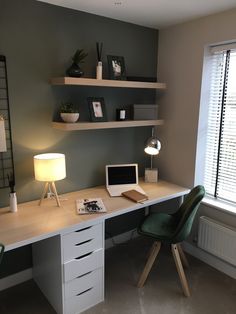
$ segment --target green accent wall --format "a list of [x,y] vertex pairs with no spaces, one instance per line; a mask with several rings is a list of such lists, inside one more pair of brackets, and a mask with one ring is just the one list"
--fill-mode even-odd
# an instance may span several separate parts
[[[79,132],[65,132],[51,128],[51,122],[58,119],[58,110],[62,102],[71,101],[78,106],[81,120],[89,120],[87,97],[104,97],[109,120],[115,119],[116,108],[124,107],[129,108],[131,104],[146,103],[150,104],[155,102],[156,91],[150,90],[122,89],[90,87],[50,86],[49,81],[50,77],[63,76],[71,63],[70,59],[77,48],[84,49],[89,53],[83,66],[85,77],[95,77],[96,59],[96,41],[103,42],[103,62],[104,78],[108,78],[108,73],[106,55],[113,55],[124,56],[128,76],[156,77],[157,61],[158,31],[140,26],[69,9],[58,7],[32,0],[0,0],[0,54],[5,55],[7,59],[10,106],[17,197],[19,202],[23,202],[39,198],[42,192],[43,184],[34,180],[33,165],[33,156],[40,153],[49,152],[58,152],[66,154],[67,178],[57,183],[58,192],[63,193],[105,183],[105,177],[104,168],[106,164],[135,162],[139,164],[140,175],[143,175],[145,166],[149,166],[149,159],[143,152],[144,141],[151,135],[151,127],[83,131]],[[21,249],[15,259],[20,268],[3,262],[0,277],[28,267],[31,262],[29,258],[25,259],[22,255],[29,256],[30,247],[26,247],[23,254]],[[138,219],[119,218],[114,228],[115,234],[119,233],[119,224],[122,230],[132,229]],[[7,188],[0,191],[0,206],[7,206],[9,201]],[[109,232],[112,233],[112,224],[109,222]],[[11,254],[10,252],[5,255],[6,260]]]

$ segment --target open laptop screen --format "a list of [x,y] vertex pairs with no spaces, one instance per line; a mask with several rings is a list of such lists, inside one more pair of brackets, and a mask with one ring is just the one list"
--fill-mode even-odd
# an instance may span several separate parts
[[133,184],[137,184],[137,165],[135,164],[131,165],[117,165],[107,166],[107,185],[116,185]]

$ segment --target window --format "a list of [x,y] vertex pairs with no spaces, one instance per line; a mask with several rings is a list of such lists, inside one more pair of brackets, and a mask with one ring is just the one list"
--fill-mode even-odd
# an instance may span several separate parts
[[212,63],[210,85],[209,112],[208,121],[207,144],[206,152],[205,169],[204,183],[207,193],[216,198],[236,203],[236,45],[230,47],[216,47],[212,49]]

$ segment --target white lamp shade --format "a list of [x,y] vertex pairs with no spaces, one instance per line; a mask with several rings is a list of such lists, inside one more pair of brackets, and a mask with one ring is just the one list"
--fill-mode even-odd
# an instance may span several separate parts
[[64,179],[66,175],[65,154],[53,153],[45,153],[47,154],[42,154],[34,156],[34,165],[35,179],[39,181],[50,182],[52,182]]

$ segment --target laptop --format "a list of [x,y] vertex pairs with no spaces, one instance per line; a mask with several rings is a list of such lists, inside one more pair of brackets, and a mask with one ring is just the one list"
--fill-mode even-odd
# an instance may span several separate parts
[[115,165],[106,165],[106,187],[111,197],[112,196],[121,196],[122,193],[129,190],[134,189],[140,192],[141,193],[145,194],[144,190],[138,185],[138,164],[117,164]]

